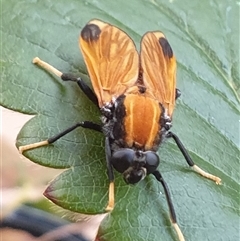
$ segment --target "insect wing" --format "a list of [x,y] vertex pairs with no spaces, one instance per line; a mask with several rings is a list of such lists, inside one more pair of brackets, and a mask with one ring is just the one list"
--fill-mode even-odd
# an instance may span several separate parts
[[143,84],[145,85],[147,92],[159,101],[167,110],[167,114],[171,117],[172,115],[175,103],[176,73],[176,60],[174,56],[170,45],[165,37],[162,32],[147,32],[143,37],[141,43],[140,61],[141,61],[143,80]]
[[79,43],[91,80],[95,94],[96,94],[100,108],[115,99],[126,91],[127,89],[135,84],[137,80],[139,68],[139,56],[136,50],[135,44],[127,34],[116,27],[99,20],[92,20],[85,26],[81,32]]

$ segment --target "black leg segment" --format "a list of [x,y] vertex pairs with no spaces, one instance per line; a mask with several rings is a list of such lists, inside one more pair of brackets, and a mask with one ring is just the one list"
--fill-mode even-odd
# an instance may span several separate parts
[[165,137],[169,138],[172,137],[176,143],[178,147],[182,153],[186,160],[189,166],[192,167],[195,165],[188,153],[183,144],[180,140],[177,135],[171,132],[168,132],[167,136]]
[[162,185],[163,186],[167,201],[170,213],[170,215],[172,223],[177,223],[176,216],[176,215],[173,204],[171,198],[169,189],[161,174],[157,169],[156,171],[152,173],[155,177]]
[[114,198],[115,200],[114,187],[114,177],[113,168],[111,164],[111,150],[110,146],[109,139],[108,137],[105,137],[105,149],[106,157],[107,167],[109,182],[109,197],[108,204],[105,210],[108,211],[112,211],[114,207],[115,203]]
[[113,166],[112,168],[111,159],[111,151],[110,146],[109,139],[107,136],[105,139],[105,148],[106,158],[107,166],[109,181],[112,182],[114,181]]
[[176,215],[175,212],[171,198],[169,189],[161,174],[157,169],[153,174],[160,183],[161,181],[162,186],[163,186],[167,201],[169,208],[170,214],[170,218],[173,226],[178,236],[179,241],[185,241],[185,239],[182,232],[177,223]]
[[68,128],[55,136],[50,138],[47,140],[49,144],[52,144],[53,143],[65,135],[69,133],[78,127],[81,127],[90,129],[100,132],[102,132],[102,128],[101,125],[93,123],[94,122],[87,121],[83,121],[85,122],[81,122],[77,123],[74,125]]
[[63,73],[61,77],[62,80],[65,81],[71,81],[76,82],[81,89],[88,98],[97,106],[98,106],[98,100],[95,94],[91,88],[79,77],[75,77],[75,76],[71,74]]

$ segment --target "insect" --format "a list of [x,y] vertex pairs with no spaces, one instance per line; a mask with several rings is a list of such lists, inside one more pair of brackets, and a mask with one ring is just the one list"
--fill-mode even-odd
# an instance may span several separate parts
[[176,87],[176,60],[170,45],[162,32],[158,31],[148,32],[142,37],[139,54],[134,43],[127,34],[118,28],[102,21],[93,19],[82,29],[79,40],[79,45],[93,86],[93,90],[80,78],[62,72],[36,57],[33,62],[56,75],[65,81],[74,81],[94,104],[98,106],[102,115],[102,125],[96,124],[90,121],[79,122],[55,136],[43,141],[19,147],[21,152],[34,148],[54,143],[58,139],[79,127],[87,128],[103,133],[105,137],[105,147],[107,168],[109,180],[109,198],[106,210],[111,211],[114,207],[114,177],[113,168],[122,174],[127,184],[135,184],[151,174],[162,184],[169,208],[171,222],[177,233],[179,240],[185,240],[183,235],[177,223],[175,212],[168,187],[162,175],[158,169],[160,159],[157,153],[159,146],[165,139],[173,138],[189,165],[199,174],[220,184],[221,179],[203,170],[194,163],[177,135],[170,131],[172,124],[172,117],[176,99],[180,96],[180,92]]

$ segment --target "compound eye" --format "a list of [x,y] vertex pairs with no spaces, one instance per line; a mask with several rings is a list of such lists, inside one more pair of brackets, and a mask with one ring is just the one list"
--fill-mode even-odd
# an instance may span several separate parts
[[160,162],[159,156],[154,152],[150,151],[146,151],[148,152],[145,152],[146,158],[146,164],[145,166],[147,170],[147,174],[150,174],[154,172],[157,168]]
[[135,154],[135,153],[132,149],[126,148],[125,148],[114,152],[111,158],[111,163],[116,170],[121,173],[122,173],[126,170],[132,165]]

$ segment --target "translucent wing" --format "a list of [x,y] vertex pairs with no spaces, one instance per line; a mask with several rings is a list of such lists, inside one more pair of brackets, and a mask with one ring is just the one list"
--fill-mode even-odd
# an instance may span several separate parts
[[136,83],[138,77],[139,67],[139,56],[136,50],[136,48],[133,42],[129,36],[118,28],[99,20],[92,20],[85,26],[81,32],[79,43],[92,83],[94,91],[97,96],[100,108],[113,100],[125,92],[130,87]]
[[174,56],[170,45],[164,35],[160,32],[147,32],[143,37],[141,42],[141,46],[140,59],[142,68],[143,84],[145,85],[147,92],[159,101],[167,110],[167,114],[171,117],[172,115],[175,103],[176,83],[176,60]]

